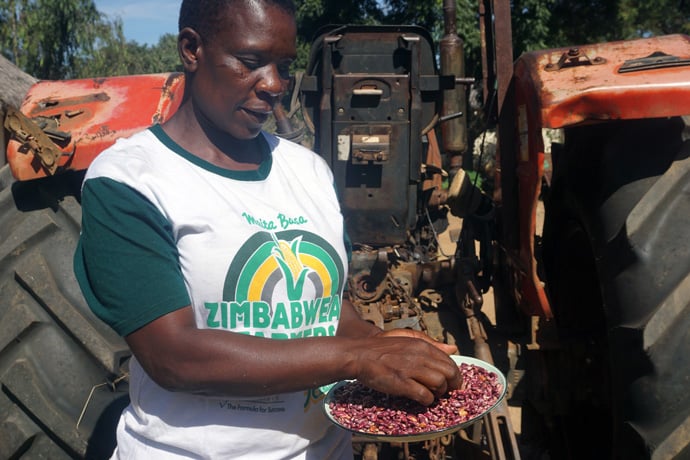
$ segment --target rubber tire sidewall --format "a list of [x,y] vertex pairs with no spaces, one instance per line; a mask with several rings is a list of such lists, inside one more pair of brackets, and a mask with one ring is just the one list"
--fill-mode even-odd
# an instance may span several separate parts
[[[690,146],[683,138],[687,128],[680,117],[670,119],[615,122],[599,126],[571,129],[566,135],[566,145],[560,159],[554,159],[553,187],[547,202],[547,214],[544,232],[544,245],[547,287],[552,297],[559,327],[572,331],[573,317],[591,326],[595,338],[598,312],[587,310],[593,305],[600,304],[605,320],[605,343],[600,344],[608,349],[608,366],[601,382],[591,381],[590,386],[609,385],[602,393],[610,406],[612,425],[612,458],[687,458],[690,454],[687,437],[682,435],[690,410],[687,388],[690,372],[690,308],[685,286],[690,282],[690,243],[686,235],[690,222],[690,165]],[[580,243],[582,251],[592,257],[591,264],[601,292],[587,291],[589,274],[567,273],[567,258],[555,256],[573,239],[566,232],[579,232],[588,240],[589,248]],[[569,293],[580,291],[590,295],[589,305],[585,296],[581,313],[560,309],[557,299],[565,294],[557,292],[559,283],[569,285]],[[588,435],[588,426],[581,426],[581,433],[572,433],[571,444]]]
[[80,230],[81,208],[78,199],[81,177],[78,173],[26,182],[14,182],[7,164],[0,169],[0,289],[0,407],[0,458],[108,458],[115,445],[115,427],[121,411],[129,401],[124,366],[130,353],[124,341],[92,314],[85,302],[73,273],[73,257]]

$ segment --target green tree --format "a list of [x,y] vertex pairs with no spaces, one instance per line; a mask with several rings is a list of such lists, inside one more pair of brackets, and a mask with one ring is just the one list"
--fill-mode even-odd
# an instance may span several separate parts
[[177,34],[166,34],[161,36],[157,44],[152,49],[152,55],[150,60],[151,66],[151,72],[183,71],[181,65],[177,47]]
[[76,61],[80,55],[92,54],[92,45],[103,25],[104,18],[97,10],[92,0],[0,0],[0,51],[9,59],[26,72],[41,79],[73,78]]
[[548,47],[567,46],[638,38],[648,36],[678,33],[690,34],[690,3],[686,0],[619,0],[615,1],[601,0],[574,1],[564,0],[548,0],[552,3],[550,19],[548,23],[549,35]]
[[319,29],[327,25],[336,24],[371,24],[380,23],[383,15],[377,0],[341,0],[337,1],[319,0],[295,0],[297,10],[296,17],[298,29],[297,46],[298,55],[292,69],[306,69],[309,61],[309,55],[311,44],[317,34]]
[[421,26],[433,33],[443,27],[443,17],[442,0],[423,1],[407,0],[387,0],[384,5],[386,13],[385,22],[391,24],[409,24]]
[[551,0],[551,16],[548,23],[549,35],[547,47],[571,46],[608,41],[619,35],[618,28],[617,14],[621,1],[599,0],[576,1],[560,0]]
[[140,44],[134,41],[126,41],[122,33],[122,28],[118,17],[109,35],[107,30],[103,32],[102,36],[94,47],[93,56],[85,56],[79,60],[77,74],[81,78],[99,76],[109,76],[142,74],[181,71],[177,49],[177,36],[173,34],[166,34],[160,37],[158,43],[152,46]]
[[649,35],[660,35],[677,33],[690,34],[690,2],[686,0],[619,0],[618,4],[617,19],[620,31],[618,39],[632,38]]
[[[0,0],[0,52],[28,74],[41,79],[58,79],[163,72],[179,70],[175,34],[163,35],[156,45],[151,46],[124,39],[121,18],[109,18],[98,11],[93,0]],[[690,33],[690,0],[510,0],[515,57],[525,51],[671,33]],[[443,0],[296,0],[298,31],[298,58],[293,66],[293,70],[306,69],[311,43],[319,28],[328,24],[410,24],[422,26],[430,31],[436,41],[443,35]],[[477,0],[457,0],[457,32],[464,43],[467,75],[481,78],[481,68],[478,5]]]
[[174,71],[179,68],[176,46],[176,36],[171,34],[163,35],[155,46],[149,46],[126,40],[123,33],[122,20],[118,17],[111,19],[98,11],[93,0],[0,0],[0,52],[25,72],[39,79],[52,80]]
[[513,36],[514,50],[514,56],[518,56],[523,52],[546,48],[550,47],[550,29],[549,24],[553,13],[551,10],[553,6],[554,0],[513,0],[511,7],[511,24]]

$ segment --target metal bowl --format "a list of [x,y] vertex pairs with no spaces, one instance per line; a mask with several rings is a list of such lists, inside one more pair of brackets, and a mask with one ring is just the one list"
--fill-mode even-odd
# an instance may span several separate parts
[[331,387],[323,401],[323,405],[326,415],[331,422],[338,426],[361,436],[374,440],[384,442],[414,442],[423,441],[451,434],[463,428],[470,426],[478,421],[497,406],[505,397],[507,385],[505,375],[494,366],[486,362],[473,357],[454,355],[450,356],[459,366],[463,363],[474,365],[482,368],[497,375],[498,380],[502,387],[501,393],[493,405],[483,412],[475,417],[455,425],[449,426],[439,430],[432,430],[412,434],[396,435],[373,434],[366,432],[354,430],[343,425],[336,420],[331,411],[330,404],[334,399],[335,392],[339,388],[352,382],[353,381],[341,381]]

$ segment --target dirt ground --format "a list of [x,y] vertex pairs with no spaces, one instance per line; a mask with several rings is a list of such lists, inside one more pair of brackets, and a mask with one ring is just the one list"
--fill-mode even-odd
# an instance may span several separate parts
[[[449,228],[444,232],[439,234],[439,240],[442,250],[446,254],[453,254],[455,247],[455,243],[453,240],[454,231],[458,231],[462,224],[462,220],[456,217],[450,216],[449,221]],[[496,326],[495,305],[495,299],[491,288],[483,296],[482,311],[486,316],[491,325]],[[507,407],[510,418],[510,422],[517,437],[521,432],[521,411],[519,406],[512,406],[508,403]],[[494,356],[494,360],[501,360],[507,358],[503,356]],[[471,354],[471,350],[467,350],[467,354]],[[463,351],[461,346],[460,352],[462,355]]]
[[[506,340],[499,340],[492,344],[492,355],[496,366],[502,369],[506,368],[511,357],[519,356],[519,346]],[[451,216],[449,220],[449,227],[444,232],[439,234],[439,240],[443,254],[452,254],[455,249],[455,242],[453,238],[462,226],[462,219]],[[522,431],[521,409],[519,397],[506,398],[506,407],[512,429],[518,442]],[[491,287],[483,296],[482,312],[485,316],[484,320],[488,322],[486,328],[490,330],[492,326],[496,327],[495,297]],[[541,202],[537,208],[536,223],[537,235],[541,234],[544,218],[544,209]],[[458,345],[462,355],[464,347],[468,347],[467,342],[461,346],[464,340],[460,339]],[[506,375],[507,378],[519,378],[519,375]],[[465,349],[466,354],[472,354],[472,349]]]

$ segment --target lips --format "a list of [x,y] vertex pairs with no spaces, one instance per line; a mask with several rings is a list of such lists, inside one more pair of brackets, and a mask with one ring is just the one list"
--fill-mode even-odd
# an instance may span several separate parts
[[262,124],[266,122],[272,112],[270,108],[251,108],[243,107],[243,111],[252,119],[257,123]]

